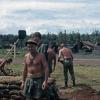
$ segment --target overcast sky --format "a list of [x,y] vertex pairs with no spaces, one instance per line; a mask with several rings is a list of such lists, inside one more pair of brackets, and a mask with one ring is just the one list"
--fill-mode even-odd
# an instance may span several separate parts
[[18,30],[23,29],[27,30],[27,34],[31,34],[31,32],[39,31],[39,32],[43,33],[52,32],[56,33],[60,31],[62,31],[66,29],[67,32],[75,31],[79,31],[78,30],[82,33],[87,33],[85,32],[91,33],[93,30],[98,29],[100,30],[100,0],[0,0],[0,34],[18,34]]

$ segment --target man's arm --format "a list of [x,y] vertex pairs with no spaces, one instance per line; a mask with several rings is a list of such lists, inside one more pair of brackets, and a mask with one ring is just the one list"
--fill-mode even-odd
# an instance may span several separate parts
[[4,67],[4,66],[6,62],[6,60],[2,60],[0,66],[0,68]]
[[54,52],[54,69],[55,71],[56,61],[56,54]]
[[45,75],[45,82],[49,81],[48,80],[48,65],[45,57],[42,53],[42,58],[41,56],[43,67],[44,67]]
[[58,61],[59,63],[61,56],[61,50],[59,50]]
[[25,82],[27,75],[27,68],[26,59],[24,57],[24,65],[23,76],[23,80],[21,81]]
[[6,65],[6,60],[2,60],[0,65],[0,69],[2,73],[3,71],[3,74],[7,76],[7,74],[5,70],[4,69],[5,63]]
[[73,60],[73,55],[71,49],[69,49],[72,60]]
[[24,87],[24,83],[26,79],[27,75],[27,68],[26,59],[24,57],[24,67],[23,76],[22,83],[20,88],[23,89]]

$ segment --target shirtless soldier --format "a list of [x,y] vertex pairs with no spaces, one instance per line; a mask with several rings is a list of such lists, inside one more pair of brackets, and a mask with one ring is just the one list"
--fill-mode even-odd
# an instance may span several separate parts
[[1,73],[2,71],[4,75],[7,76],[8,75],[4,68],[6,64],[10,64],[12,61],[12,59],[10,58],[6,60],[4,59],[0,59],[0,67]]
[[[73,56],[71,50],[68,48],[64,47],[64,46],[63,42],[60,46],[59,54],[58,58],[58,62],[59,61],[63,64],[64,70],[65,86],[66,87],[68,87],[68,70],[70,74],[73,82],[73,86],[75,86],[75,79],[73,65]],[[62,61],[61,59],[62,57]]]
[[[49,45],[49,47],[47,51],[48,55],[49,78],[51,73],[55,70],[55,66],[56,66],[56,53],[54,52],[54,50],[53,50],[53,45]],[[52,65],[53,64],[53,66]],[[53,67],[53,68],[52,68]]]
[[26,98],[26,100],[40,100],[41,97],[43,93],[43,90],[46,90],[47,86],[48,74],[48,66],[45,58],[43,54],[42,53],[38,53],[36,50],[37,43],[35,39],[31,39],[27,41],[26,44],[28,48],[29,52],[25,55],[24,61],[25,65],[23,73],[23,80],[21,86],[22,90],[23,88],[23,93]]

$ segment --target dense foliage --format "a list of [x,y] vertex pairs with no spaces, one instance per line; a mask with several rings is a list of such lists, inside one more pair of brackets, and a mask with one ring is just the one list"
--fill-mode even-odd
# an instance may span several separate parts
[[[66,44],[74,45],[74,44],[79,42],[80,41],[89,41],[93,43],[100,43],[100,31],[96,30],[90,34],[87,33],[83,34],[79,33],[81,32],[76,32],[72,31],[71,33],[67,33],[66,30],[64,32],[60,32],[56,34],[52,33],[43,34],[42,37],[42,41],[45,43],[49,43],[50,41],[58,45],[60,44],[58,43],[64,42]],[[10,47],[11,44],[14,44],[15,41],[17,41],[18,37],[17,35],[13,35],[10,34],[6,35],[0,35],[0,48],[6,48]],[[23,40],[20,40],[19,44],[17,44],[18,47],[22,46],[26,46],[24,45],[26,40],[27,40],[28,36],[27,37],[27,38]]]

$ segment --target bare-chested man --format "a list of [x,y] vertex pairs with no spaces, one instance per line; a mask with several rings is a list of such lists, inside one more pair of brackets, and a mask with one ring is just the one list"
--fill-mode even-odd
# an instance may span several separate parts
[[0,59],[0,69],[2,73],[3,71],[3,74],[7,76],[8,75],[4,69],[4,68],[6,64],[10,64],[12,61],[12,59],[10,58],[6,60],[4,59]]
[[[53,71],[55,70],[56,62],[56,54],[53,49],[53,45],[49,45],[49,47],[47,51],[48,55],[48,61],[49,73],[49,77],[52,72]],[[53,70],[52,67],[52,63],[54,63]]]
[[73,58],[72,51],[68,48],[64,47],[64,46],[63,42],[60,46],[59,55],[58,57],[58,61],[61,61],[62,65],[63,63],[64,71],[65,85],[65,87],[68,87],[68,70],[70,74],[73,82],[73,86],[75,86],[75,79],[73,65]]
[[36,50],[37,42],[35,39],[31,39],[27,41],[27,44],[26,42],[29,51],[25,56],[24,62],[25,64],[23,75],[23,79],[22,83],[21,88],[23,88],[23,93],[25,97],[26,95],[26,99],[29,100],[39,99],[40,100],[41,96],[42,96],[43,90],[45,90],[47,88],[48,72],[48,65],[44,55],[42,53],[38,53]]

